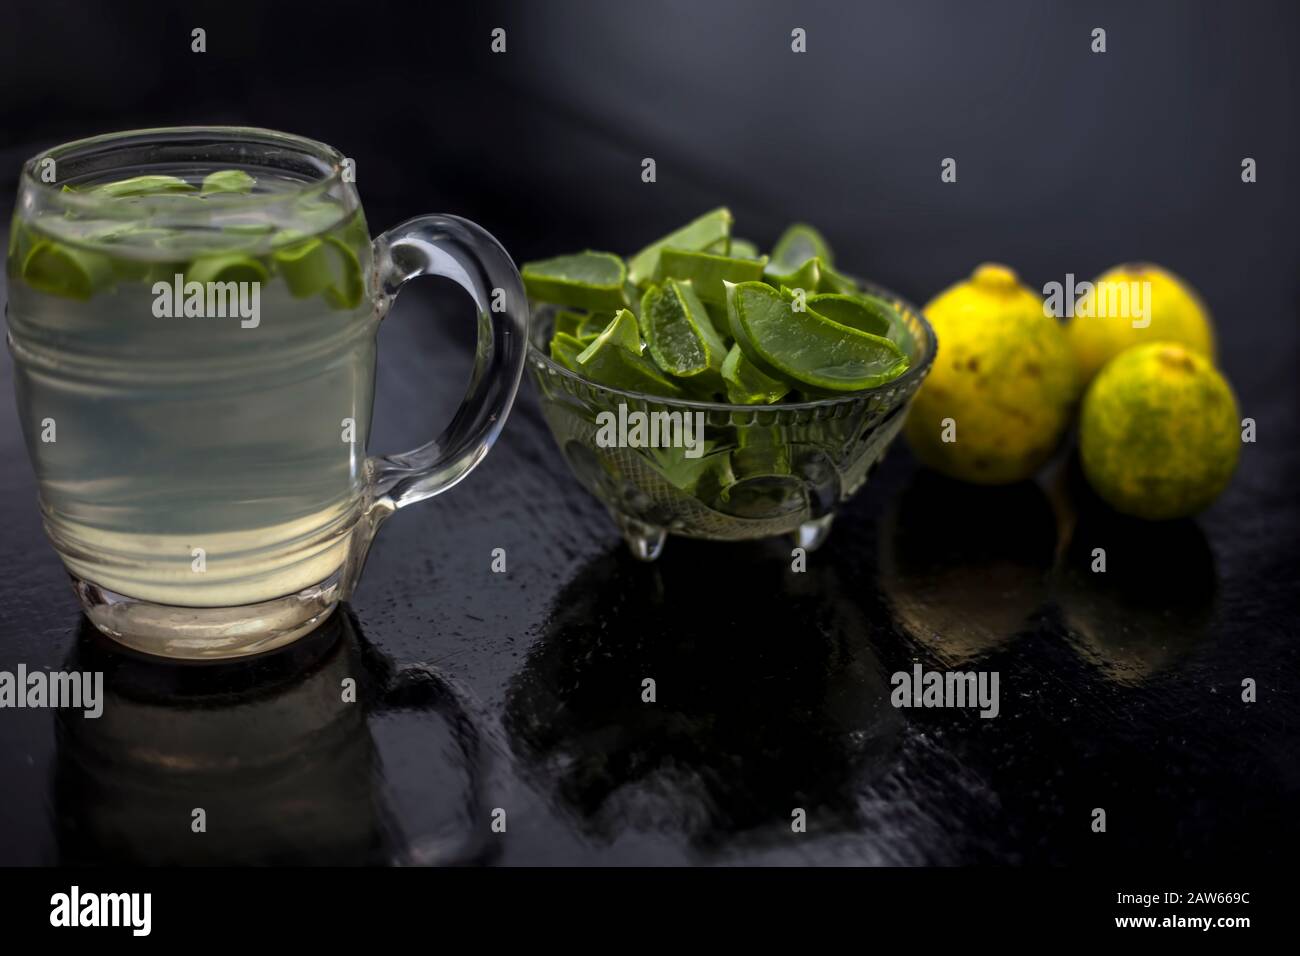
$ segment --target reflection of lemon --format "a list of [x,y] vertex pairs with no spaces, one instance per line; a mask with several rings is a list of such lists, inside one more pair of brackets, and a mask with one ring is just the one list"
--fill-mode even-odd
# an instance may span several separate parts
[[901,629],[947,665],[959,666],[992,651],[1023,631],[1044,603],[1056,546],[1056,521],[1049,501],[1036,483],[1028,482],[994,488],[965,485],[921,470],[885,512],[880,539],[878,582]]
[[994,263],[978,267],[969,281],[956,284],[933,299],[923,310],[939,338],[939,351],[931,372],[915,399],[904,431],[909,443],[922,462],[954,478],[985,484],[1011,483],[1032,476],[1054,450],[1068,423],[1077,392],[1074,366],[1063,331],[1055,319],[1045,314],[1043,301],[1021,283],[1012,269]]
[[[1077,363],[1081,382],[1086,385],[1108,360],[1129,347],[1161,341],[1177,342],[1213,360],[1215,356],[1214,335],[1209,312],[1194,290],[1178,277],[1156,265],[1139,263],[1115,267],[1094,281],[1092,290],[1080,298],[1066,331]],[[1149,315],[1138,314],[1145,311],[1144,284],[1150,284]]]
[[[1051,485],[1051,493],[1067,537],[1051,577],[1050,588],[1070,642],[1111,680],[1136,685],[1169,667],[1207,637],[1214,612],[1218,581],[1213,554],[1197,523],[1190,519],[1151,523],[1118,514],[1088,491],[1077,457],[1061,468]],[[1098,548],[1104,548],[1105,573],[1097,572]]]
[[1237,403],[1227,382],[1204,357],[1176,343],[1155,343],[1127,350],[1106,365],[1092,383],[1083,401],[1080,424],[1080,452],[1084,473],[1096,493],[1119,512],[1153,520],[1188,516],[1209,505],[1226,486],[1236,467],[1240,446]]

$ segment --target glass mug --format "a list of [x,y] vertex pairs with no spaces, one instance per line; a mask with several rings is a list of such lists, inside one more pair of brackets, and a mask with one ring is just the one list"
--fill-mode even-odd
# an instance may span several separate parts
[[[378,524],[397,509],[443,492],[481,462],[503,426],[517,391],[527,345],[527,305],[521,281],[507,253],[485,230],[459,217],[432,215],[413,218],[371,241],[345,158],[330,146],[278,132],[244,128],[178,128],[117,133],[62,145],[24,164],[8,250],[8,325],[20,419],[37,478],[45,530],[73,580],[81,606],[98,630],[139,651],[175,658],[227,658],[271,650],[308,633],[353,591]],[[451,277],[471,295],[478,313],[478,343],[468,392],[444,434],[404,454],[367,458],[379,324],[406,281],[425,274]]]

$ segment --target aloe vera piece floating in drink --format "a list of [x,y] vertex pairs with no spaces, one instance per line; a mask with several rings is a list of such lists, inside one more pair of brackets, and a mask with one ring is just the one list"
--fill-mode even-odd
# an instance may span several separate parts
[[230,193],[245,194],[250,193],[256,184],[255,178],[243,170],[233,169],[213,172],[204,179],[199,192],[204,196],[216,193]]
[[88,300],[96,291],[110,285],[114,276],[110,258],[98,253],[75,248],[48,240],[41,240],[32,246],[22,261],[21,278],[30,286],[44,293],[72,299]]
[[525,263],[520,271],[528,294],[534,300],[590,310],[617,309],[626,307],[624,287],[627,277],[627,268],[617,255],[590,251],[554,257],[550,259]]
[[115,198],[125,198],[173,193],[194,193],[199,188],[179,177],[167,175],[142,175],[93,187],[97,194]]
[[[270,206],[232,205],[253,191],[270,194],[294,189],[298,184],[269,177],[264,185],[242,169],[216,171],[198,182],[167,174],[150,174],[102,183],[88,182],[64,190],[85,198],[86,208],[14,223],[10,257],[22,282],[34,289],[67,299],[85,299],[140,283],[171,282],[176,274],[191,282],[254,282],[284,286],[295,298],[322,298],[332,309],[351,310],[358,306],[364,294],[364,272],[358,250],[369,250],[363,221],[358,232],[354,224],[359,219],[330,198],[315,198],[317,234],[279,229],[267,217],[275,214]],[[109,218],[106,214],[114,203],[129,204],[132,219]],[[171,214],[183,215],[186,226],[200,222],[211,228],[198,230],[171,226]]]

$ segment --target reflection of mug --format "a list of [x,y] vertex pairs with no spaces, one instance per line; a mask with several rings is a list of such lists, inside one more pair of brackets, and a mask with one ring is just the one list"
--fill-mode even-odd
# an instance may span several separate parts
[[[71,671],[104,671],[106,692],[102,717],[88,720],[78,711],[60,710],[55,717],[57,756],[53,798],[61,862],[73,865],[204,865],[428,863],[449,864],[484,860],[493,848],[480,825],[487,754],[471,707],[449,682],[422,664],[399,668],[368,644],[344,611],[298,642],[278,652],[217,667],[198,667],[114,652],[88,625],[64,667]],[[393,726],[402,738],[403,767],[389,766]],[[419,808],[403,808],[398,795],[419,794]],[[355,704],[343,699],[348,679],[355,681]],[[201,809],[205,830],[194,829],[195,809]]]
[[[46,531],[69,571],[84,609],[98,629],[137,649],[172,657],[230,657],[272,649],[306,634],[354,587],[377,523],[395,509],[449,489],[482,459],[503,425],[516,393],[526,345],[527,314],[521,282],[508,256],[490,235],[468,221],[448,216],[419,216],[370,241],[348,160],[325,144],[262,129],[182,128],[112,134],[57,147],[24,166],[8,253],[9,327],[21,421],[37,475]],[[365,458],[373,400],[377,326],[406,280],[423,274],[452,277],[472,296],[478,313],[478,347],[469,391],[445,435],[404,455]]]

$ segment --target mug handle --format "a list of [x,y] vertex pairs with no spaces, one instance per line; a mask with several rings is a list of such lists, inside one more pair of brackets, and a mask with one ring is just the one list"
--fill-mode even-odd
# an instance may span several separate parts
[[[449,425],[437,439],[404,453],[370,459],[372,494],[377,502],[385,502],[394,510],[442,493],[468,475],[486,455],[504,425],[516,395],[523,372],[528,330],[528,308],[522,281],[507,252],[486,230],[463,218],[447,215],[428,215],[410,219],[377,237],[373,249],[381,311],[386,312],[406,282],[416,277],[432,275],[453,279],[472,297],[478,313],[478,335],[474,366],[466,395]],[[504,294],[503,312],[491,311],[498,289]]]
[[519,387],[526,353],[529,313],[521,278],[507,252],[487,231],[465,219],[449,215],[429,215],[412,218],[380,235],[372,244],[378,311],[384,316],[407,281],[420,276],[441,276],[455,280],[471,297],[478,312],[478,335],[473,369],[467,393],[450,423],[436,439],[404,453],[368,458],[367,465],[370,504],[367,512],[370,528],[353,546],[353,566],[345,590],[351,592],[377,524],[398,509],[444,492],[462,479],[485,457],[505,423]]

